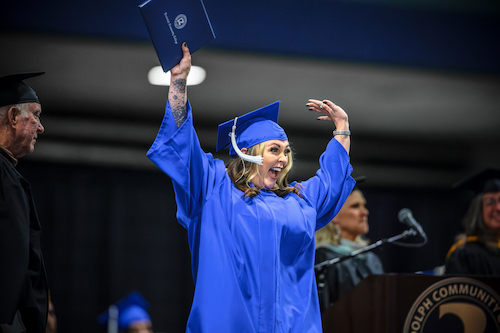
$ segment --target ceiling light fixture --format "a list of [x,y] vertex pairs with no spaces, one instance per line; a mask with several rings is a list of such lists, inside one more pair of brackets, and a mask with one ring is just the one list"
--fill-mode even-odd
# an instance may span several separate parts
[[[163,70],[161,66],[155,66],[149,71],[148,75],[148,79],[149,83],[153,85],[168,86],[170,85],[170,70],[166,74]],[[206,71],[202,67],[196,66],[191,66],[190,72],[187,78],[187,85],[189,86],[198,85],[202,83],[205,79],[206,75]]]

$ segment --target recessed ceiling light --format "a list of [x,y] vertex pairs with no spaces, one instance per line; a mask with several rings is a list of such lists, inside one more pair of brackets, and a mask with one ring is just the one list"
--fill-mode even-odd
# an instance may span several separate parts
[[[170,70],[166,74],[163,70],[161,66],[155,66],[149,71],[148,75],[148,79],[149,83],[153,85],[168,86],[170,85]],[[202,67],[196,66],[191,66],[190,72],[187,78],[187,85],[189,86],[198,85],[202,83],[205,79],[206,75],[206,71]]]

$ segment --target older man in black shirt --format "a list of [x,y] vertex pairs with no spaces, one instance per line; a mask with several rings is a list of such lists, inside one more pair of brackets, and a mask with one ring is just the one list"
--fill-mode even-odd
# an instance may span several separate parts
[[40,244],[41,227],[38,219],[29,183],[15,168],[18,159],[33,151],[38,135],[45,131],[40,121],[41,105],[33,89],[24,84],[23,80],[43,74],[42,72],[9,75],[0,78],[0,273],[0,332],[8,333],[21,332],[45,332],[48,307],[48,295],[47,282]]

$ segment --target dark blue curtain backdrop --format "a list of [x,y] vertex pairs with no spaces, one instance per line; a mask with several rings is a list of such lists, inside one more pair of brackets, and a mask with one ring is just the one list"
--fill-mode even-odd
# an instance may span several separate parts
[[[33,162],[21,159],[18,169],[31,184],[43,230],[42,240],[47,272],[61,332],[106,332],[105,328],[98,325],[96,317],[111,304],[132,290],[140,291],[151,304],[150,312],[153,319],[156,332],[183,332],[189,311],[193,293],[193,286],[190,267],[190,257],[185,230],[176,222],[174,195],[169,179],[159,171],[138,171]],[[468,196],[441,189],[419,190],[363,187],[370,212],[369,220],[371,228],[369,236],[372,242],[398,234],[406,228],[398,222],[397,214],[402,207],[410,208],[429,236],[429,243],[421,248],[404,248],[388,244],[377,250],[388,272],[404,273],[430,269],[442,264],[455,235],[461,230],[460,221],[466,207]]]
[[[223,0],[203,0],[217,38],[206,47],[210,48],[236,50],[280,55],[332,59],[344,61],[393,65],[445,70],[471,71],[500,74],[500,50],[496,45],[500,37],[500,5],[491,1],[476,2],[470,1],[442,1],[430,6],[429,0],[425,3],[394,1],[290,0],[265,0],[245,1]],[[146,27],[138,9],[143,0],[111,0],[107,1],[87,0],[16,0],[3,3],[0,12],[0,29],[28,32],[69,35],[94,38],[136,41],[151,43]]]

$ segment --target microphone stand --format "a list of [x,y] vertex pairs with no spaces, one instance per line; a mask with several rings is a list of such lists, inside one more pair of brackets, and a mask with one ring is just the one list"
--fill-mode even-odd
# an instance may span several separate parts
[[408,229],[400,234],[390,237],[391,238],[382,239],[378,241],[360,249],[354,251],[347,255],[341,256],[328,260],[327,260],[315,265],[314,268],[317,270],[322,269],[325,267],[329,266],[356,256],[363,253],[371,251],[380,246],[386,243],[392,243],[401,239],[405,238],[409,236],[413,236],[418,235],[416,231],[412,229]]
[[397,235],[393,236],[389,238],[382,239],[367,246],[360,249],[354,251],[347,255],[340,256],[329,260],[326,260],[320,263],[315,265],[314,268],[317,272],[318,277],[318,281],[317,286],[320,294],[325,286],[326,272],[326,268],[332,265],[354,257],[360,254],[365,253],[371,251],[380,246],[387,243],[392,243],[409,236],[414,236],[418,234],[414,229],[409,229]]

